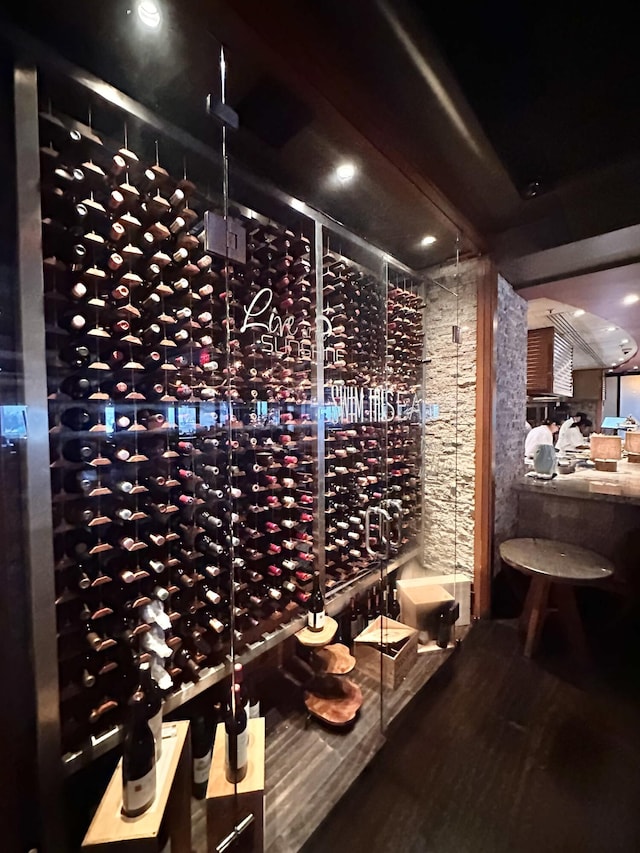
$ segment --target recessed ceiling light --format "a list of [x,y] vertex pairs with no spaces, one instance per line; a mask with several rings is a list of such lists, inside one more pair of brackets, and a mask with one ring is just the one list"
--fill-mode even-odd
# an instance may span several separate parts
[[579,317],[584,315],[585,314],[585,310],[583,309],[578,309],[573,312],[573,316],[575,317]]
[[621,340],[621,344],[626,344],[630,341],[626,338]]
[[161,20],[161,15],[160,10],[157,5],[153,0],[141,0],[137,5],[137,13],[140,20],[144,25],[151,29],[156,29],[160,26]]
[[356,172],[356,168],[354,164],[350,163],[343,163],[336,168],[336,176],[340,182],[347,182],[353,179]]
[[616,330],[616,328],[615,326],[611,326],[607,328],[606,331],[611,332]]
[[427,235],[422,238],[420,242],[421,246],[425,247],[431,245],[435,243],[437,239],[435,236],[431,235]]
[[626,305],[630,305],[635,303],[640,300],[640,296],[636,294],[629,294],[623,298],[623,303]]

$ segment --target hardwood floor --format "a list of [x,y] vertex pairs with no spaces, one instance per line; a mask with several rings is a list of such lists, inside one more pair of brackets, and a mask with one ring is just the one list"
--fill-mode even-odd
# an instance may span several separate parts
[[550,659],[543,651],[537,659],[525,660],[513,622],[488,622],[475,625],[460,651],[413,702],[396,723],[387,743],[303,848],[303,853],[509,853],[630,853],[640,850],[640,705],[635,685],[621,678],[620,645],[599,676],[586,676],[576,681],[576,672],[561,658]]

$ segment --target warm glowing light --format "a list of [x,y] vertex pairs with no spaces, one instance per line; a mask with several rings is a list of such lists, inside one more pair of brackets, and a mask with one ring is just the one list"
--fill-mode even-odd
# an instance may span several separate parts
[[144,25],[151,29],[158,29],[161,22],[161,15],[160,10],[156,3],[151,0],[140,0],[137,6],[137,13],[140,20]]
[[429,246],[435,243],[437,239],[435,236],[431,235],[426,235],[426,236],[422,238],[420,242],[423,247]]
[[585,310],[583,309],[578,309],[573,312],[573,316],[575,317],[579,317],[584,315],[585,314]]
[[344,183],[349,181],[353,179],[356,173],[356,168],[354,164],[350,163],[344,163],[336,168],[336,175],[339,181]]
[[623,298],[623,303],[626,305],[630,305],[634,304],[640,300],[640,296],[636,294],[629,294]]

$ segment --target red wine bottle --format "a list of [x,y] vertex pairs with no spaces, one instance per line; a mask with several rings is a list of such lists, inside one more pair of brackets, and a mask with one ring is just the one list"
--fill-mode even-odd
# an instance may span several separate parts
[[123,790],[122,813],[128,817],[135,817],[145,812],[153,803],[156,793],[156,767],[154,738],[149,725],[148,706],[143,689],[137,689],[129,701],[128,706],[128,718],[125,729],[122,770]]
[[139,677],[140,681],[138,689],[143,691],[146,698],[148,723],[154,739],[155,756],[155,760],[158,761],[160,757],[162,749],[162,693],[159,687],[151,675],[150,667],[150,663],[142,663],[139,667]]
[[215,719],[213,725],[202,716],[197,716],[192,719],[190,728],[193,766],[192,785],[192,792],[194,797],[201,800],[205,799],[211,765],[213,745],[215,734]]
[[225,721],[226,749],[225,772],[226,778],[230,783],[237,784],[245,778],[248,768],[248,725],[246,712],[241,695],[241,684],[235,684],[229,700]]

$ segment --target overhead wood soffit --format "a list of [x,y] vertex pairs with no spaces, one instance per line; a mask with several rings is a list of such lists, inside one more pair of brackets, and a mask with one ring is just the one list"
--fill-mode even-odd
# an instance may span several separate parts
[[499,269],[516,290],[534,285],[624,265],[640,259],[640,225],[632,226],[572,243],[514,258],[506,258],[498,262]]
[[278,9],[255,0],[228,0],[227,4],[221,4],[220,17],[216,9],[216,24],[219,32],[223,28],[262,54],[272,71],[291,84],[293,71],[299,91],[320,110],[331,110],[378,156],[382,157],[395,168],[402,178],[419,191],[430,204],[436,217],[442,224],[459,232],[480,252],[486,249],[485,239],[477,230],[447,199],[432,180],[423,174],[398,151],[392,139],[384,131],[385,126],[393,126],[393,116],[384,114],[380,103],[372,104],[371,96],[355,87],[352,81],[339,74],[326,56],[310,56],[309,30],[296,29],[299,25],[294,15],[278,13]]

